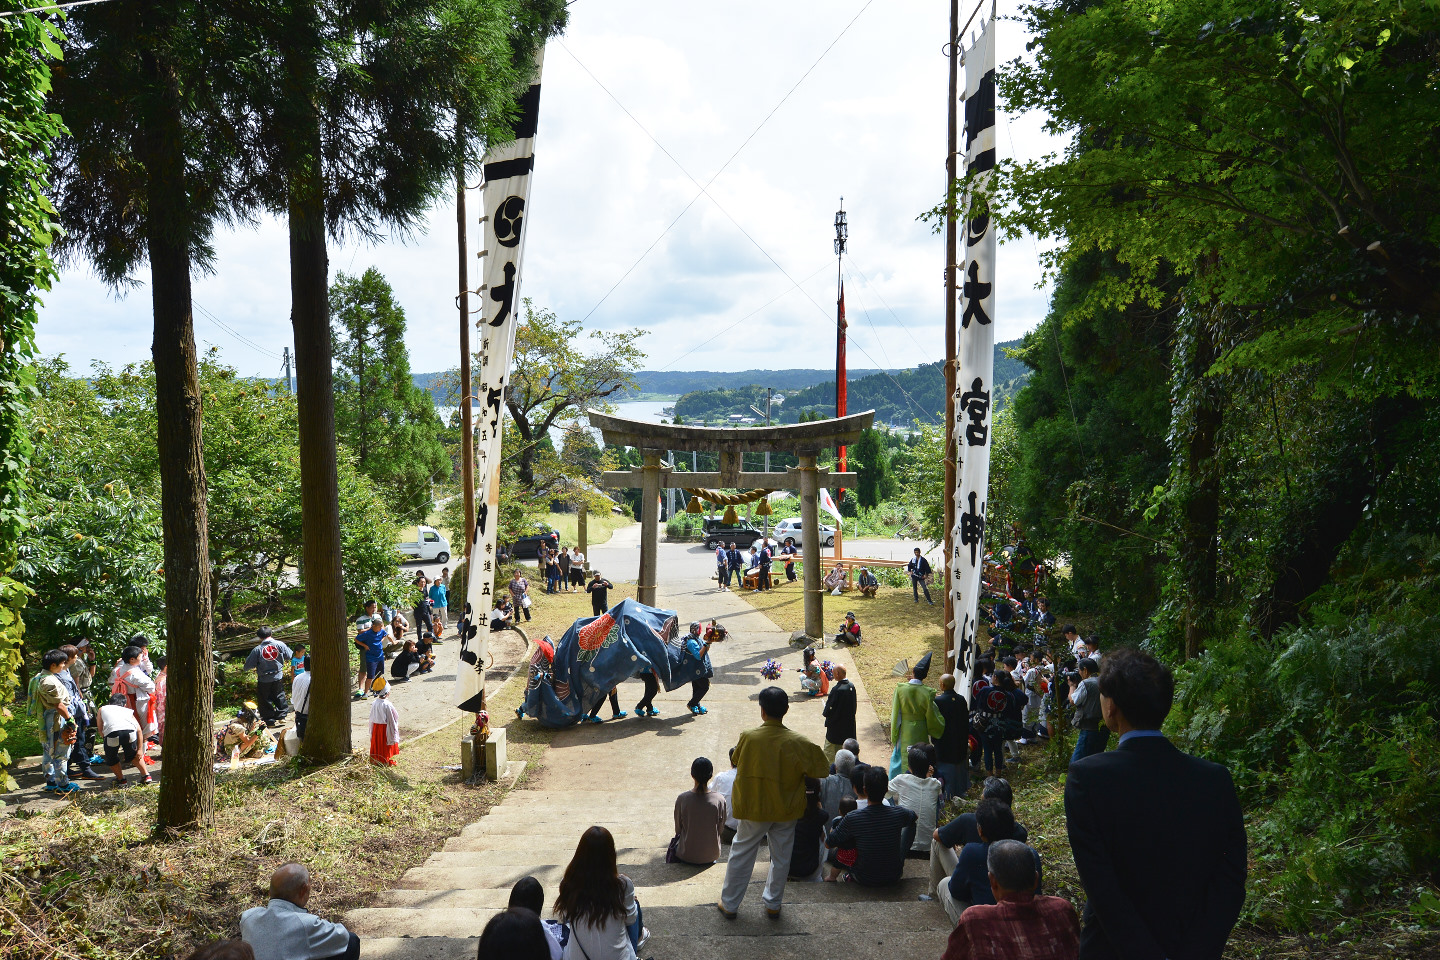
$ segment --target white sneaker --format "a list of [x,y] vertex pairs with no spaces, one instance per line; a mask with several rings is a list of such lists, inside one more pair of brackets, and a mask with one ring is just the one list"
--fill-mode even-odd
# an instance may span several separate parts
[[636,947],[637,951],[645,946],[651,935],[648,927],[643,927]]

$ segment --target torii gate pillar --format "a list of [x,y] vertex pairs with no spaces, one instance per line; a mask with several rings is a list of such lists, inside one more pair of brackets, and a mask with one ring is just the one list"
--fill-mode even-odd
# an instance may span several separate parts
[[637,600],[644,605],[654,606],[656,601],[659,505],[662,476],[661,456],[659,452],[645,452],[642,472],[642,504],[641,517],[642,531],[640,549],[639,578],[636,595]]
[[821,639],[824,635],[824,596],[821,573],[821,548],[818,512],[818,493],[817,460],[815,456],[802,454],[799,458],[798,472],[801,497],[802,534],[805,631],[807,637]]

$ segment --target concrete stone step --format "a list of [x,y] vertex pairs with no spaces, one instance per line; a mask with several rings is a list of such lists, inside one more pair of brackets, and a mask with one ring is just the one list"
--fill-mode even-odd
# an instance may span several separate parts
[[[918,902],[918,895],[929,892],[924,878],[909,878],[889,887],[868,888],[850,884],[790,881],[786,886],[785,899],[787,903],[853,903],[874,902],[897,903]],[[468,910],[502,908],[508,903],[509,888],[481,888],[444,890],[398,889],[384,891],[375,898],[374,907]],[[637,892],[643,904],[659,906],[701,905],[713,902],[719,895],[719,885],[708,874],[701,883],[688,883],[681,879],[663,885],[638,887]],[[756,879],[748,888],[746,902],[757,902],[764,882]],[[547,904],[552,902],[558,890],[558,883],[546,885]]]
[[626,833],[665,837],[667,841],[673,833],[673,821],[668,815],[662,818],[629,819],[611,816],[591,819],[570,818],[550,820],[532,818],[488,816],[465,827],[457,836],[464,837],[499,835],[525,837],[530,836],[567,838],[577,843],[582,831],[593,825],[603,825],[614,834]]
[[[565,863],[495,864],[484,859],[484,854],[442,854],[435,854],[427,864],[408,870],[398,884],[398,888],[414,890],[508,889],[521,877],[532,875],[549,889],[555,889],[563,875]],[[664,863],[663,852],[653,861],[646,863],[621,863],[620,868],[639,887],[682,884],[709,883],[718,891],[726,869],[724,862],[707,867]],[[928,861],[908,860],[903,877],[919,879],[928,878]],[[768,870],[768,863],[758,860],[752,871],[752,880],[763,880]],[[448,857],[472,859],[439,859]],[[445,864],[433,866],[432,861]]]
[[[645,923],[656,936],[683,933],[685,938],[793,936],[804,931],[818,932],[859,928],[869,931],[899,934],[945,926],[949,922],[939,905],[914,900],[907,902],[786,903],[779,921],[770,920],[763,912],[758,890],[742,904],[738,920],[728,921],[707,903],[672,906],[651,903],[644,893],[640,894]],[[430,937],[441,931],[447,937],[479,937],[489,919],[505,905],[477,908],[431,907],[420,909],[390,908],[362,908],[346,914],[345,924],[360,937]]]
[[[561,856],[567,861],[574,853],[579,836],[547,836],[531,834],[508,834],[504,833],[468,834],[463,833],[448,840],[441,850],[447,852],[474,852],[511,850],[521,848],[534,852],[537,857]],[[623,833],[612,831],[619,857],[626,858],[626,850],[648,851],[657,845],[663,850],[670,838],[659,833],[644,834],[628,831]]]
[[[931,929],[906,932],[888,930],[859,933],[808,933],[791,927],[783,919],[765,927],[769,935],[751,933],[752,927],[741,928],[737,919],[735,932],[728,936],[690,936],[663,934],[652,927],[653,936],[640,953],[658,960],[731,960],[741,957],[769,960],[825,960],[832,957],[847,960],[895,960],[897,955],[920,958],[938,957],[943,953],[949,929]],[[477,940],[473,938],[424,937],[410,938],[362,939],[361,960],[474,960]]]

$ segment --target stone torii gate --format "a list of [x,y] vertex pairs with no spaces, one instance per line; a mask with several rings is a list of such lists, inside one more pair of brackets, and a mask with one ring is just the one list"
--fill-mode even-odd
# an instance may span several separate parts
[[[672,470],[662,464],[662,456],[669,450],[702,451],[719,453],[719,472],[674,472],[686,487],[799,489],[801,500],[805,633],[814,639],[824,636],[818,497],[819,488],[855,488],[858,474],[834,472],[817,467],[817,456],[822,450],[857,443],[863,431],[873,424],[874,410],[835,419],[766,427],[705,427],[636,421],[587,410],[590,424],[600,430],[606,443],[634,447],[644,456],[644,466],[632,470],[604,472],[601,483],[606,489],[639,487],[642,491],[642,533],[637,600],[653,607],[656,593],[660,489],[671,486]],[[741,469],[743,452],[791,452],[799,458],[799,466],[783,472],[746,472]]]

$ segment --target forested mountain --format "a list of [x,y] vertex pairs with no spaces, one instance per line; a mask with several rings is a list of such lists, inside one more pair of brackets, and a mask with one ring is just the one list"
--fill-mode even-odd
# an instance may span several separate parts
[[[943,360],[909,369],[889,371],[850,371],[847,404],[849,411],[875,410],[879,422],[906,426],[916,421],[933,424],[943,421],[944,399]],[[676,414],[688,420],[722,419],[733,414],[755,416],[752,405],[764,409],[765,387],[774,385],[773,381],[765,381],[763,386],[746,378],[749,372],[706,376],[724,377],[729,382],[722,387],[698,390],[682,395],[675,405]],[[793,423],[804,413],[817,412],[826,416],[834,416],[835,382],[832,376],[789,394],[773,415],[778,422]],[[1006,349],[1019,347],[1023,341],[1016,340],[996,345],[994,378],[997,408],[1024,382],[1030,373],[1022,362],[1007,355]],[[817,374],[823,377],[827,371],[791,371]]]

